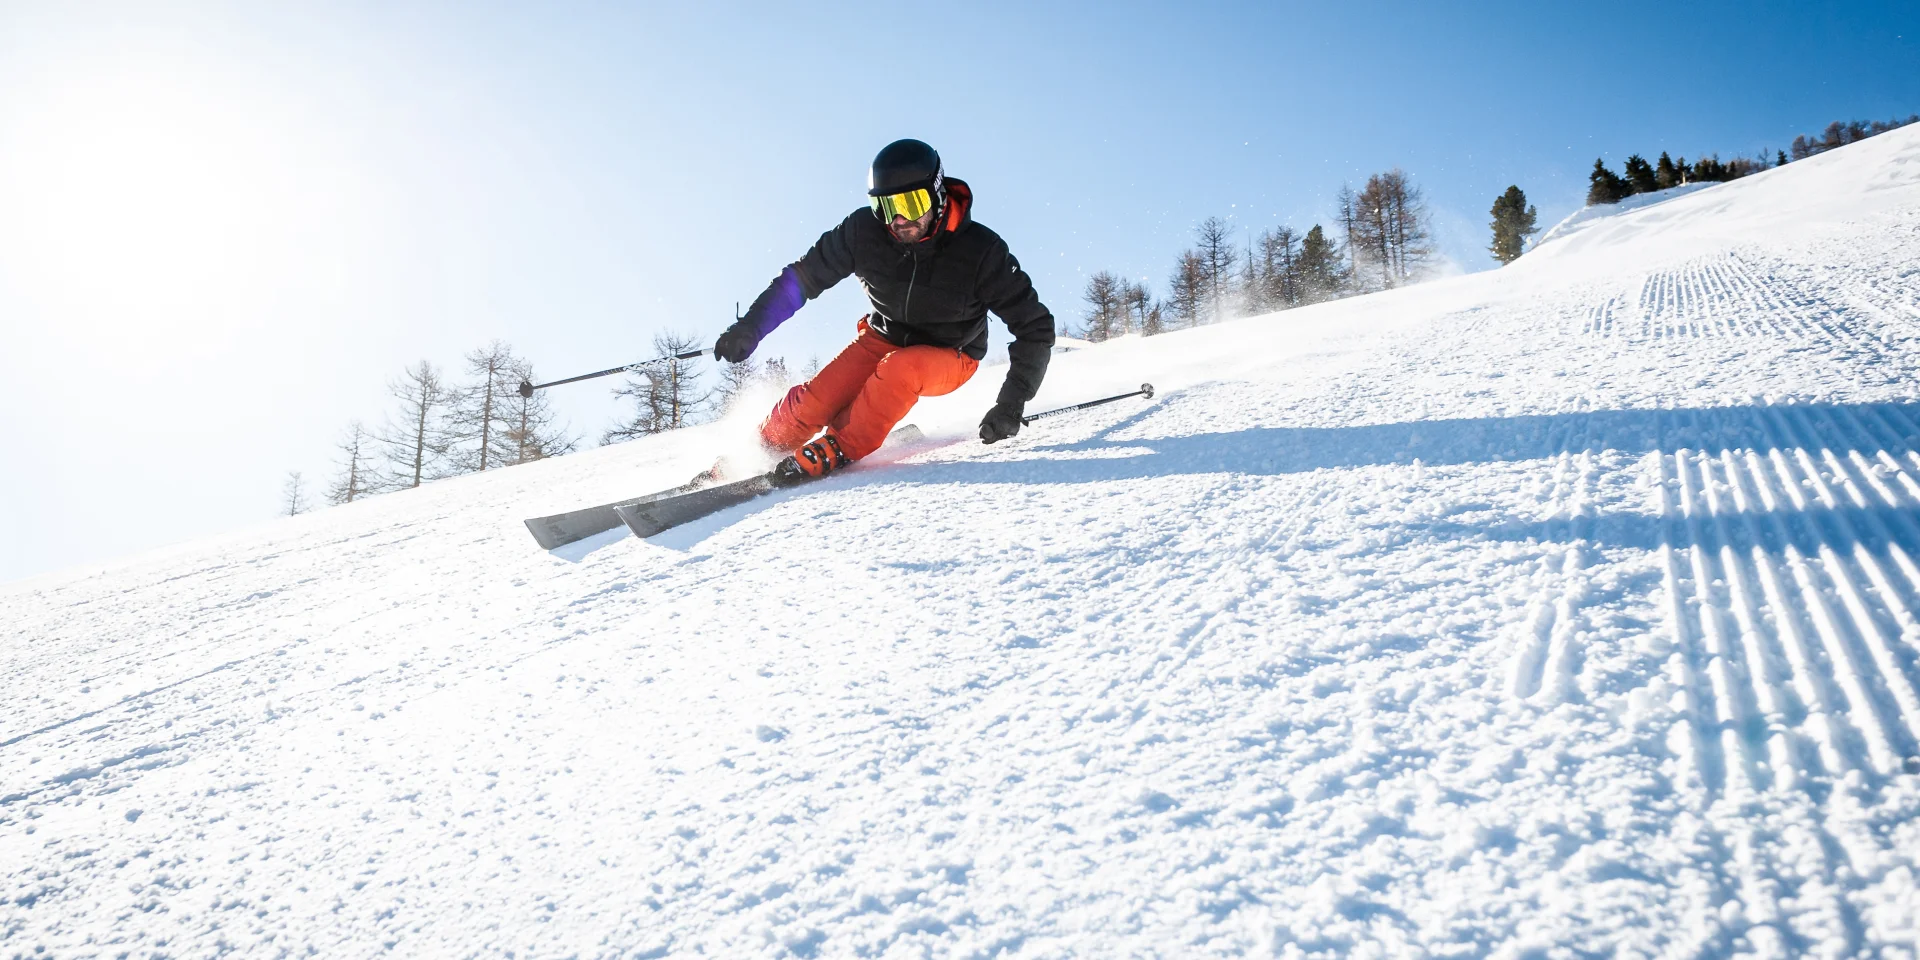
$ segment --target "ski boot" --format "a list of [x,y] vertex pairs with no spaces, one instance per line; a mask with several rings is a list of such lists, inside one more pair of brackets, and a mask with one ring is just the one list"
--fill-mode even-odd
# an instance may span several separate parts
[[774,467],[771,477],[775,486],[789,486],[826,476],[851,462],[844,454],[837,439],[830,432],[801,447]]

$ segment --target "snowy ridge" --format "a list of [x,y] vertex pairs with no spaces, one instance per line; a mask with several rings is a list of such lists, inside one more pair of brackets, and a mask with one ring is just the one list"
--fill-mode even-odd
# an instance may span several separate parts
[[1715,185],[1703,182],[1686,184],[1648,193],[1629,196],[1611,204],[1590,204],[1572,213],[1540,235],[1533,245],[1538,246],[1570,235],[1600,219],[1641,209]]
[[9,954],[586,956],[1916,956],[1920,939],[1920,168],[1920,127],[1586,224],[1498,271],[1241,322],[1061,353],[1037,409],[1156,384],[1160,397],[1048,420],[993,448],[962,441],[999,384],[991,376],[916,409],[913,420],[954,444],[761,500],[642,543],[616,532],[549,555],[532,546],[520,519],[677,483],[745,432],[733,422],[432,486],[86,570],[0,587],[0,933]]

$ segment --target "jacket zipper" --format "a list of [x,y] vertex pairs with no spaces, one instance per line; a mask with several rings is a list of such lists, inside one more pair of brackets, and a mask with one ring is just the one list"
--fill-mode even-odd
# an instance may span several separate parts
[[913,266],[903,309],[902,323],[905,325],[910,323],[910,310],[912,290],[917,279],[918,257],[914,257]]

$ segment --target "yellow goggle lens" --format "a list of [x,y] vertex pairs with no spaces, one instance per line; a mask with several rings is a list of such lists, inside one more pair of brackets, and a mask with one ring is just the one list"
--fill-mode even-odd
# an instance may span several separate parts
[[870,206],[883,222],[891,223],[895,216],[903,217],[910,221],[915,221],[932,209],[934,205],[932,193],[927,189],[921,188],[902,193],[870,198]]

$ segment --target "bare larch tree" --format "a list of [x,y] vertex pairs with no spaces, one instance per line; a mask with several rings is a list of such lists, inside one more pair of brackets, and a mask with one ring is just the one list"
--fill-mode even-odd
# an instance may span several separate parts
[[[548,394],[537,391],[530,396],[522,396],[517,390],[501,400],[506,409],[509,426],[504,435],[511,454],[507,464],[524,463],[572,452],[577,445],[577,440],[566,427],[558,424],[558,415],[553,409]],[[517,380],[531,382],[535,379],[530,364],[516,360],[510,372]]]
[[451,439],[450,462],[456,472],[477,472],[515,462],[514,445],[507,435],[512,427],[510,397],[517,397],[518,369],[523,365],[504,342],[495,340],[486,346],[468,353],[465,358],[468,383],[458,390],[449,420]]
[[298,471],[289,471],[284,482],[282,497],[282,505],[287,515],[292,516],[305,512],[310,506],[305,495],[302,473]]
[[710,404],[712,392],[703,386],[700,368],[691,361],[670,358],[693,349],[699,342],[690,335],[670,331],[657,334],[653,339],[655,354],[668,358],[648,365],[629,375],[630,379],[614,392],[616,396],[631,398],[635,404],[635,414],[625,422],[614,426],[603,434],[601,443],[605,444],[680,428],[698,422]]
[[1370,176],[1364,189],[1354,198],[1353,213],[1355,222],[1350,242],[1364,247],[1382,287],[1393,288],[1412,282],[1431,254],[1430,235],[1423,195],[1402,170],[1397,169]]
[[1217,217],[1209,217],[1196,228],[1197,249],[1204,278],[1203,290],[1203,312],[1208,322],[1220,322],[1232,315],[1233,285],[1233,270],[1238,257],[1232,238],[1232,229],[1227,222]]
[[354,420],[349,424],[337,446],[340,458],[336,462],[339,469],[334,483],[325,495],[332,504],[344,504],[381,492],[383,486],[377,469],[374,445],[377,441],[360,420]]
[[1180,255],[1169,283],[1167,306],[1173,320],[1181,329],[1196,326],[1203,320],[1209,286],[1205,260],[1201,252],[1190,250]]
[[450,442],[444,420],[455,394],[443,381],[437,369],[423,359],[389,384],[389,391],[398,404],[397,411],[380,433],[387,478],[395,487],[412,488],[444,474]]
[[1127,308],[1124,299],[1124,283],[1109,271],[1101,270],[1089,277],[1082,298],[1088,306],[1084,331],[1085,339],[1096,342],[1108,340],[1125,332]]
[[1153,298],[1149,290],[1141,283],[1129,283],[1126,287],[1123,297],[1126,306],[1129,328],[1145,336],[1157,335],[1163,331],[1162,308]]

